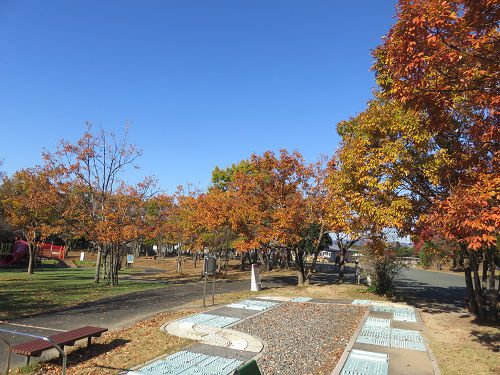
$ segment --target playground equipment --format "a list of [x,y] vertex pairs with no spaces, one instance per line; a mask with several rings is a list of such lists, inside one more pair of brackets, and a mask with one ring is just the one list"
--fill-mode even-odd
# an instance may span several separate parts
[[38,251],[37,253],[39,257],[46,258],[50,258],[55,259],[64,260],[66,251],[65,246],[56,246],[52,244],[42,243],[38,245]]
[[[0,268],[6,267],[10,265],[18,263],[21,260],[28,254],[29,250],[29,246],[26,241],[20,240],[15,243],[14,247],[14,251],[10,254],[4,256],[0,261]],[[42,258],[48,258],[53,259],[64,260],[66,251],[64,246],[56,246],[52,244],[42,243],[38,244],[37,255]]]
[[24,258],[29,251],[29,247],[27,242],[25,241],[19,240],[14,246],[14,250],[11,254],[7,255],[0,260],[0,267],[6,267],[12,264],[14,264],[18,262],[23,258]]

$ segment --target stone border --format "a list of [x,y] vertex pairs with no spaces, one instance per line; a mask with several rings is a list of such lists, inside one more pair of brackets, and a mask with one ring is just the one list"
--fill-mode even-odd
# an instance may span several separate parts
[[358,336],[368,317],[370,312],[369,304],[365,313],[358,326],[354,332],[349,342],[340,358],[331,374],[332,375],[340,375],[341,372],[349,355],[350,354]]

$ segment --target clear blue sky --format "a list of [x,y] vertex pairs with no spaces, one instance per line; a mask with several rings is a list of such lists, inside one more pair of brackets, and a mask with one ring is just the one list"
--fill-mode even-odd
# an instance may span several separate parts
[[84,131],[84,121],[89,120],[109,130],[119,131],[127,121],[131,122],[130,140],[143,150],[139,171],[129,174],[132,181],[139,175],[157,175],[162,187],[171,193],[178,184],[189,182],[205,187],[215,165],[224,166],[269,149],[297,149],[311,162],[321,153],[332,154],[338,143],[335,124],[363,110],[375,84],[373,74],[369,71],[372,61],[370,50],[376,47],[394,20],[394,1],[236,0],[117,1],[88,0],[74,1],[0,0],[0,155],[7,173],[39,163],[42,147],[53,149],[59,138],[74,140]]

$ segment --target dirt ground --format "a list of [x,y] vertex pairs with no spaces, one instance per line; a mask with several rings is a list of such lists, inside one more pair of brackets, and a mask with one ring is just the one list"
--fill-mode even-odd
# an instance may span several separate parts
[[425,324],[424,335],[430,342],[430,346],[436,358],[439,367],[443,375],[458,375],[469,374],[473,375],[500,374],[500,328],[476,324],[471,316],[465,313],[448,312],[438,313],[430,313],[422,312],[422,318]]

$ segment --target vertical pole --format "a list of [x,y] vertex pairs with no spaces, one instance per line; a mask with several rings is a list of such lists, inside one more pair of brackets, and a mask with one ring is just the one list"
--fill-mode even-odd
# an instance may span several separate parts
[[11,356],[12,350],[10,345],[9,343],[9,347],[7,360],[6,375],[9,375],[10,369],[11,360]]
[[205,272],[204,284],[203,293],[203,307],[206,307],[206,294],[207,278],[207,272]]
[[216,277],[215,273],[213,276],[213,281],[212,296],[212,305],[214,305],[215,288]]

